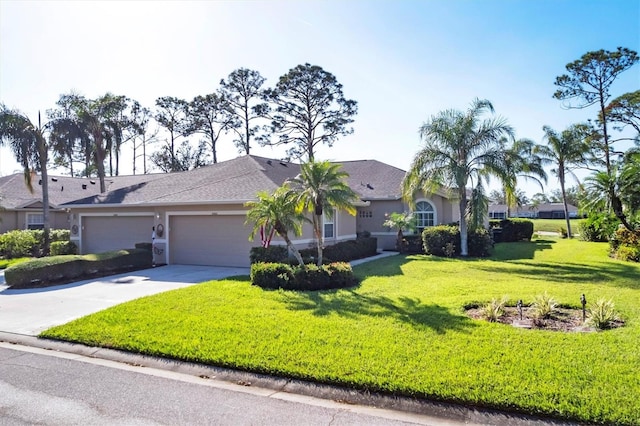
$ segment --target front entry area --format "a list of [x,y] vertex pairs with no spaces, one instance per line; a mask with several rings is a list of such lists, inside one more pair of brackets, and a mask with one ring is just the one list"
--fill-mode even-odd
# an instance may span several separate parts
[[252,228],[244,225],[245,214],[215,215],[169,215],[169,263],[172,264],[246,267],[250,265],[249,256],[250,250],[256,243],[247,240]]

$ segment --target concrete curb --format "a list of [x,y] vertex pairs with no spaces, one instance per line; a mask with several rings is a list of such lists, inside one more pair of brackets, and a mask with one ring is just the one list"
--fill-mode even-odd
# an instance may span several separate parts
[[32,347],[122,363],[136,366],[168,371],[241,385],[318,398],[346,404],[352,404],[425,415],[436,419],[438,424],[465,424],[509,426],[577,425],[577,423],[566,422],[492,410],[487,410],[455,404],[436,402],[414,398],[391,396],[372,392],[279,377],[240,371],[201,364],[138,354],[117,350],[60,341],[44,339],[32,336],[0,332],[0,342]]

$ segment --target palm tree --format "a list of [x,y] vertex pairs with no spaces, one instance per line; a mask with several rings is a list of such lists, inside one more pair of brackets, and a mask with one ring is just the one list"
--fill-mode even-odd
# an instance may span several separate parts
[[38,119],[38,126],[34,125],[27,116],[18,111],[7,108],[4,104],[0,104],[0,145],[8,143],[18,162],[23,166],[25,182],[29,191],[33,194],[32,172],[40,172],[41,176],[43,211],[44,237],[44,256],[49,253],[50,240],[48,178],[47,168],[48,158],[48,145],[44,134],[45,130],[40,122],[40,115]]
[[586,156],[589,151],[589,146],[585,140],[587,133],[587,126],[579,124],[571,126],[559,134],[554,130],[548,126],[544,126],[543,129],[547,145],[539,145],[535,148],[535,152],[541,159],[543,164],[551,164],[556,168],[551,171],[558,177],[562,196],[567,229],[567,237],[572,238],[568,209],[567,196],[565,186],[567,173],[571,175],[578,181],[571,168],[583,164],[586,160]]
[[247,219],[245,223],[253,222],[253,228],[250,235],[249,240],[253,240],[256,234],[259,230],[272,229],[285,241],[288,248],[298,261],[300,265],[304,264],[301,255],[288,236],[289,231],[293,231],[296,236],[302,235],[302,224],[308,220],[302,212],[297,210],[298,200],[297,196],[286,184],[277,189],[272,195],[264,191],[260,191],[257,195],[259,201],[250,201],[244,204],[251,209],[247,212]]
[[397,236],[396,245],[399,252],[402,253],[404,248],[403,245],[403,241],[404,237],[403,232],[405,230],[411,230],[415,229],[416,225],[416,219],[412,212],[408,212],[400,213],[394,212],[386,216],[387,218],[383,224],[383,226],[397,229]]
[[317,265],[322,266],[323,246],[322,219],[324,214],[328,219],[333,217],[334,209],[342,209],[353,215],[357,212],[353,204],[358,198],[357,194],[348,186],[345,180],[349,175],[345,172],[340,170],[341,166],[337,164],[332,164],[327,161],[312,161],[301,164],[301,173],[291,181],[293,188],[298,194],[298,211],[307,211],[312,213],[312,221],[317,247],[318,254]]
[[485,112],[493,113],[493,105],[487,100],[475,99],[467,111],[449,110],[443,111],[432,117],[420,127],[421,138],[425,141],[425,145],[415,156],[408,172],[403,181],[402,187],[404,200],[411,205],[419,192],[432,193],[442,187],[448,187],[455,191],[459,200],[460,214],[461,256],[468,256],[467,225],[466,217],[467,205],[467,185],[471,182],[472,188],[482,185],[482,179],[490,175],[497,176],[503,181],[510,177],[504,167],[504,147],[500,140],[504,135],[513,139],[513,129],[501,117],[481,118]]
[[[511,208],[519,206],[519,196],[517,188],[517,182],[518,178],[523,178],[527,180],[532,180],[540,185],[541,190],[543,190],[543,181],[547,183],[547,175],[542,164],[542,160],[535,152],[536,145],[532,140],[524,138],[514,141],[511,147],[505,150],[504,166],[509,178],[504,181],[505,204],[507,205],[507,218],[510,218]],[[508,141],[504,138],[502,142],[506,146]]]

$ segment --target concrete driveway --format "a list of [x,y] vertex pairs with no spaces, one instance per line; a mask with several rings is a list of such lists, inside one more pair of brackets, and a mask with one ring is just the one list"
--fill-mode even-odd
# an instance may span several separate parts
[[240,268],[184,265],[168,265],[160,267],[51,287],[31,289],[12,290],[7,287],[4,280],[4,271],[0,271],[0,331],[30,335],[36,335],[44,330],[130,300],[207,281],[240,275],[249,275],[249,268]]

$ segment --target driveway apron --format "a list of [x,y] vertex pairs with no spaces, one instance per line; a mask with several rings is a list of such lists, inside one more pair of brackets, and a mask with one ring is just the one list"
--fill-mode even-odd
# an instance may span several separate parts
[[249,274],[249,268],[241,268],[185,265],[168,265],[165,266],[51,287],[13,290],[7,287],[4,281],[4,270],[0,276],[0,331],[20,334],[35,335],[48,328],[66,323],[70,321],[130,300],[207,281],[228,278],[226,277]]

